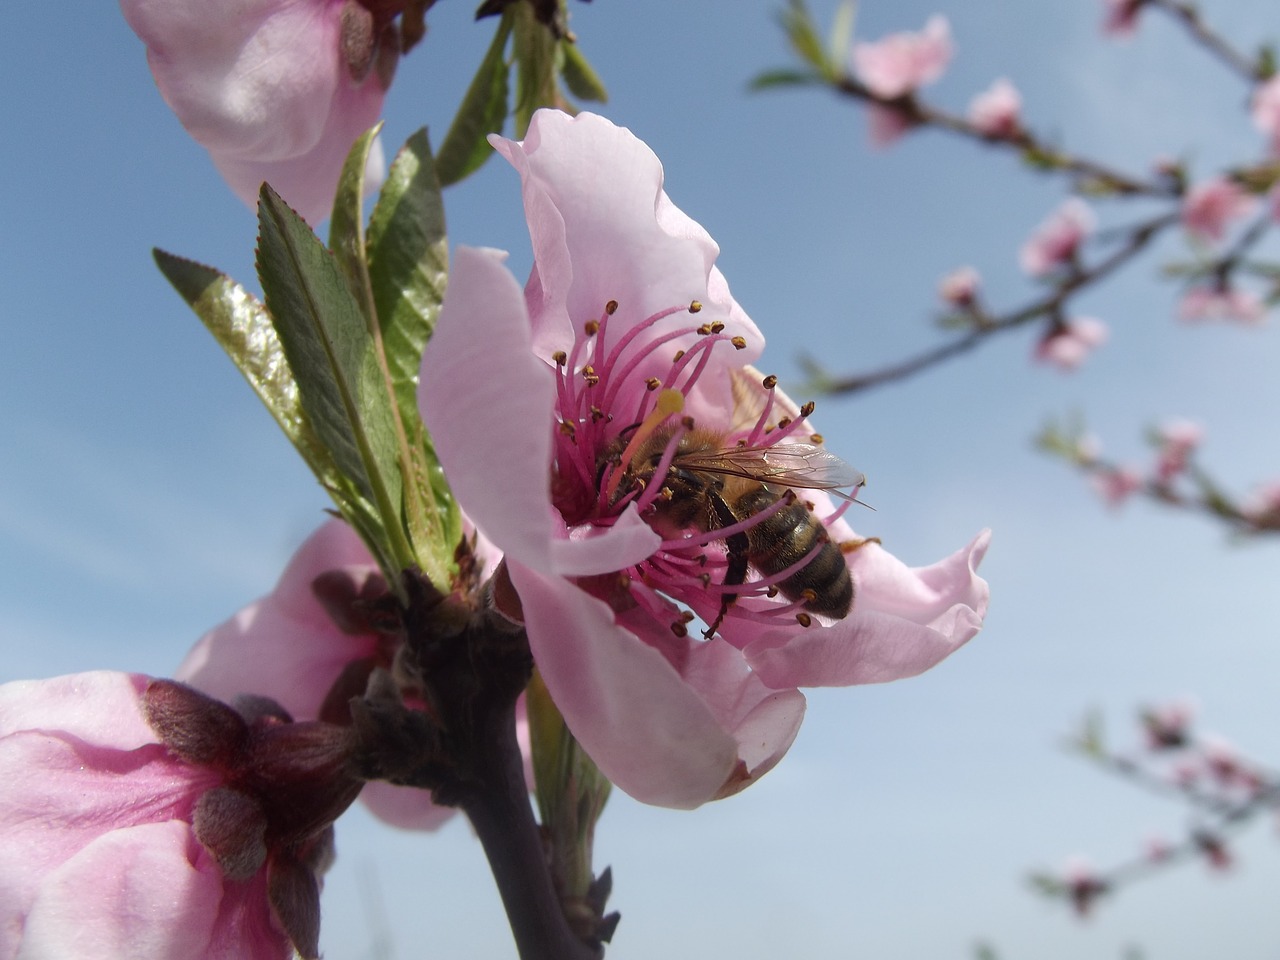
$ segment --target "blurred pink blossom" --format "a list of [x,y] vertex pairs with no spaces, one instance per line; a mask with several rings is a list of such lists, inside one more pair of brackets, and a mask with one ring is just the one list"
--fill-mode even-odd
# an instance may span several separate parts
[[[247,606],[199,640],[176,671],[175,677],[214,697],[230,702],[243,693],[270,697],[282,705],[297,720],[325,719],[337,723],[350,722],[345,713],[347,700],[364,692],[364,680],[375,666],[389,667],[394,651],[389,637],[380,634],[369,621],[336,622],[338,596],[333,596],[328,609],[317,588],[350,590],[345,607],[356,611],[387,597],[385,583],[366,547],[348,524],[334,518],[321,526],[294,554],[272,593]],[[427,791],[374,780],[364,788],[360,797],[374,813],[394,826],[409,829],[435,829],[456,812],[451,808],[434,805]],[[478,559],[491,573],[498,555],[482,540],[477,547]]]
[[974,268],[967,266],[959,268],[943,277],[939,284],[939,296],[942,301],[953,307],[964,309],[974,305],[980,284],[980,276]]
[[326,725],[295,725],[269,717],[251,726],[230,709],[179,685],[111,671],[5,684],[0,689],[0,935],[0,957],[100,957],[280,960],[293,955],[289,938],[304,956],[316,957],[319,916],[317,877],[332,859],[330,822],[353,798],[359,782],[336,775],[347,755]]
[[970,121],[981,133],[994,138],[1012,138],[1021,131],[1020,118],[1022,100],[1019,93],[1010,81],[1005,78],[999,78],[984,92],[976,96],[970,104],[968,115]]
[[1035,229],[1020,251],[1020,263],[1024,271],[1033,276],[1042,276],[1073,262],[1082,243],[1095,228],[1096,219],[1092,211],[1085,202],[1077,197],[1071,197]]
[[1248,324],[1258,324],[1266,317],[1266,308],[1260,297],[1250,291],[1229,287],[1225,288],[1215,285],[1194,285],[1184,293],[1178,308],[1178,318],[1186,322],[1209,321],[1237,321]]
[[1187,745],[1190,726],[1196,715],[1196,705],[1188,700],[1178,700],[1147,709],[1142,712],[1141,718],[1147,739],[1148,748],[1152,750],[1166,750],[1179,748]]
[[1248,521],[1256,526],[1272,529],[1280,527],[1280,481],[1272,481],[1258,487],[1245,498],[1240,506],[1241,513]]
[[887,148],[903,137],[913,125],[907,114],[896,108],[873,102],[867,105],[867,112],[870,141],[875,148]]
[[1197,423],[1188,420],[1176,419],[1161,424],[1155,431],[1159,443],[1155,471],[1156,480],[1161,483],[1168,483],[1187,469],[1191,455],[1203,440],[1204,432],[1203,427]]
[[1120,467],[1100,469],[1093,472],[1090,477],[1091,484],[1100,497],[1110,506],[1116,507],[1122,504],[1134,493],[1141,489],[1145,482],[1141,474],[1131,467],[1124,466]]
[[1037,343],[1034,355],[1037,360],[1057,367],[1063,370],[1074,370],[1094,350],[1109,339],[1109,329],[1105,323],[1094,318],[1080,317],[1071,319],[1060,326],[1056,326]]
[[[987,534],[931,567],[909,569],[873,541],[857,537],[821,490],[803,491],[821,522],[819,536],[836,542],[858,593],[847,616],[834,619],[804,612],[817,599],[786,597],[786,576],[749,571],[745,582],[730,581],[724,526],[705,532],[655,513],[662,483],[621,485],[638,445],[658,440],[653,471],[666,470],[692,421],[732,448],[737,440],[782,454],[787,444],[812,437],[807,410],[800,410],[749,366],[764,342],[713,264],[719,250],[708,234],[668,199],[658,158],[631,133],[596,115],[536,112],[524,142],[490,139],[520,175],[535,264],[523,292],[498,251],[459,248],[438,324],[423,356],[419,405],[453,490],[476,525],[502,549],[536,664],[570,730],[609,779],[638,800],[686,808],[742,789],[773,767],[791,745],[804,713],[802,686],[866,684],[915,675],[940,661],[978,632],[989,592],[974,570],[987,546]],[[690,636],[694,615],[719,627],[706,641]],[[750,531],[765,515],[752,512],[736,526]]]
[[1186,230],[1198,238],[1210,242],[1216,242],[1222,240],[1230,222],[1247,215],[1256,207],[1257,200],[1232,180],[1220,177],[1195,185],[1187,193],[1182,206],[1182,223]]
[[942,75],[951,58],[953,51],[948,20],[943,15],[932,15],[921,33],[899,32],[873,42],[855,42],[852,48],[852,62],[855,75],[876,96],[885,99],[895,99],[933,82]]
[[1158,863],[1168,859],[1172,852],[1172,848],[1167,839],[1162,836],[1156,835],[1148,838],[1146,845],[1146,858],[1153,863]]
[[[121,0],[123,15],[147,47],[148,62],[163,97],[191,135],[208,150],[214,163],[238,197],[255,209],[261,182],[266,181],[305,218],[314,223],[329,215],[342,165],[355,140],[377,122],[398,51],[398,39],[383,13],[370,13],[380,5],[346,0],[246,0],[233,4],[204,0]],[[371,153],[367,173],[369,190],[378,187],[385,169],[380,143]]]
[[1106,11],[1102,28],[1104,33],[1113,36],[1130,36],[1136,31],[1138,15],[1145,0],[1104,0]]
[[1209,866],[1218,871],[1225,871],[1231,869],[1234,864],[1234,858],[1224,839],[1220,836],[1207,830],[1199,830],[1194,835],[1194,840],[1201,853],[1204,855]]
[[1082,857],[1074,856],[1069,858],[1063,868],[1062,881],[1073,906],[1078,916],[1083,917],[1088,915],[1097,899],[1108,891],[1108,886],[1089,861]]
[[1280,154],[1280,73],[1258,86],[1254,93],[1251,104],[1251,111],[1254,124],[1257,129],[1268,137],[1268,145],[1272,154]]

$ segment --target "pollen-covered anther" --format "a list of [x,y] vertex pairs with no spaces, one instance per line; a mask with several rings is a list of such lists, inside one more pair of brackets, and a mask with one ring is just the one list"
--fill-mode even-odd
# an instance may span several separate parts
[[723,322],[717,321],[711,324],[711,331],[713,334],[717,334],[721,332],[726,328]]
[[778,429],[783,429],[790,425],[793,422],[791,418],[787,417],[783,417],[776,425]]
[[748,346],[745,338],[741,336],[734,336],[730,341],[736,350],[743,350]]
[[823,435],[817,433],[813,433],[809,438],[809,442],[816,445],[822,444],[824,441]]
[[663,487],[658,494],[658,498],[668,502],[674,498],[674,494],[670,487]]
[[687,430],[691,431],[695,429],[695,421],[693,417],[686,415],[681,418],[681,425]]
[[770,584],[766,590],[766,596],[769,598],[773,598],[779,595],[780,591],[777,586]]
[[701,311],[703,307],[702,303],[696,300],[692,300],[689,306],[689,312],[695,314]]
[[567,362],[567,356],[566,352],[562,350],[557,350],[552,355],[552,359],[556,364],[558,366],[564,366]]
[[815,408],[815,404],[813,401],[809,401],[801,407],[801,415],[804,417],[810,417],[814,412]]
[[879,545],[882,541],[877,537],[871,537],[844,541],[839,544],[839,548],[843,554],[851,554],[865,546],[872,543]]
[[562,420],[559,423],[559,430],[561,434],[572,439],[576,436],[576,427],[570,422]]
[[809,628],[812,624],[812,618],[808,613],[801,612],[796,615],[796,620],[802,627]]
[[818,601],[818,596],[817,592],[810,588],[802,589],[800,596],[806,603],[812,603]]
[[678,620],[670,624],[670,629],[675,636],[682,639],[688,636],[688,631],[686,625]]
[[598,384],[600,379],[599,376],[592,365],[587,365],[582,368],[581,374],[588,386],[594,386]]
[[598,422],[606,416],[598,407],[593,405],[589,408],[592,421],[594,422]]
[[710,335],[713,331],[711,322],[700,326],[696,331],[699,335],[704,336]]
[[704,589],[708,588],[711,583],[711,577],[710,573],[702,573],[698,578],[702,584]]
[[598,333],[600,326],[599,322],[593,319],[586,322],[583,327],[584,333],[588,336],[593,336]]
[[619,305],[617,300],[609,300],[605,306],[605,314],[611,316],[617,311]]
[[662,385],[662,381],[656,377],[650,377],[645,381],[647,390],[650,391],[657,391]]
[[804,503],[805,507],[811,512],[812,512],[816,509],[816,505],[814,501],[810,500],[805,500]]
[[766,375],[762,381],[762,386],[767,390],[771,390],[776,387],[778,380],[777,375]]
[[685,354],[686,351],[682,350],[678,350],[673,357],[673,362],[677,362],[681,360]]

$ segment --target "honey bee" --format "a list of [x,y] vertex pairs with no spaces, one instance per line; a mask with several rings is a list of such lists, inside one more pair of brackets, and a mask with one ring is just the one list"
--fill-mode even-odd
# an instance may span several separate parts
[[[774,577],[810,558],[776,583],[779,592],[811,613],[839,619],[849,614],[855,592],[841,547],[828,538],[826,527],[794,492],[796,488],[830,490],[849,501],[855,497],[838,491],[862,486],[865,476],[823,447],[806,441],[762,446],[738,446],[727,442],[724,433],[698,428],[687,431],[679,440],[665,475],[656,480],[663,486],[645,518],[667,538],[691,529],[706,533],[741,525],[775,507],[774,512],[725,536],[727,566],[722,583],[728,587],[745,583],[749,566],[765,577]],[[670,428],[656,430],[635,449],[624,468],[615,452],[610,460],[623,471],[619,491],[643,489],[653,483],[674,433]],[[738,594],[726,592],[722,595],[719,614],[704,635],[713,636]]]

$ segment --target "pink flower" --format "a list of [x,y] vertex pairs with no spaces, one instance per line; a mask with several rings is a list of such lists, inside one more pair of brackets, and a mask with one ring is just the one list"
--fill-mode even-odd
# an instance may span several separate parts
[[231,709],[177,684],[118,673],[101,672],[0,686],[0,892],[0,957],[277,958],[291,956],[290,940],[303,956],[316,957],[319,922],[318,877],[332,860],[332,821],[354,797],[360,783],[340,773],[349,758],[342,733],[325,724],[292,724],[273,714],[247,721]]
[[1056,366],[1063,370],[1073,370],[1096,348],[1106,342],[1109,336],[1109,329],[1105,323],[1093,318],[1080,317],[1053,327],[1046,336],[1037,343],[1034,355],[1038,361]]
[[985,92],[976,96],[969,106],[969,121],[982,133],[991,138],[1013,138],[1021,132],[1020,115],[1022,103],[1021,96],[1011,82],[1001,77]]
[[1261,84],[1255,91],[1251,105],[1251,112],[1255,127],[1269,138],[1268,146],[1272,154],[1280,155],[1280,73]]
[[1189,190],[1182,204],[1182,221],[1184,228],[1200,239],[1210,242],[1221,241],[1230,222],[1250,213],[1256,205],[1256,200],[1233,181],[1219,177],[1196,185]]
[[[244,693],[269,697],[281,704],[297,720],[323,719],[336,723],[348,724],[347,699],[363,693],[368,675],[375,666],[388,667],[395,651],[391,637],[378,631],[375,620],[379,602],[386,603],[389,594],[376,565],[358,536],[341,520],[328,520],[297,550],[272,593],[250,605],[200,639],[177,670],[175,677],[216,698],[229,701]],[[434,805],[427,791],[382,782],[369,782],[360,797],[377,816],[400,828],[433,830],[454,814],[454,809]],[[483,542],[476,552],[491,572],[497,558]]]
[[1172,420],[1161,425],[1155,432],[1159,443],[1155,473],[1158,482],[1167,484],[1188,468],[1191,455],[1203,440],[1204,430],[1199,424],[1186,420]]
[[1143,711],[1141,717],[1149,749],[1156,751],[1180,748],[1187,745],[1190,726],[1196,714],[1195,705],[1189,701],[1181,700],[1160,705]]
[[1115,36],[1130,36],[1136,31],[1138,15],[1145,0],[1105,0],[1106,13],[1102,28],[1104,33]]
[[1248,496],[1240,506],[1240,511],[1243,517],[1257,528],[1274,529],[1280,528],[1280,481],[1273,481],[1259,487]]
[[1067,200],[1033,232],[1020,251],[1020,263],[1025,272],[1033,276],[1042,276],[1073,262],[1081,244],[1094,229],[1096,220],[1091,209],[1080,198],[1072,197]]
[[[795,564],[771,557],[762,566],[786,567],[767,574],[727,547],[793,504],[779,493],[732,516],[697,519],[699,472],[689,452],[697,442],[745,459],[739,439],[786,469],[788,444],[812,437],[806,415],[746,365],[761,351],[762,338],[713,264],[719,250],[706,232],[666,197],[660,162],[642,142],[599,116],[538,111],[523,143],[493,137],[495,148],[519,171],[536,264],[523,292],[495,250],[458,249],[440,320],[424,354],[419,403],[450,484],[477,527],[503,549],[537,666],[573,734],[610,780],[643,802],[686,808],[742,789],[781,759],[798,730],[806,702],[796,687],[878,682],[914,675],[938,662],[976,633],[986,609],[989,588],[974,572],[989,535],[929,568],[909,569],[871,540],[858,539],[821,491],[804,491],[822,525],[811,524],[808,512],[788,513],[784,525],[817,535]],[[837,564],[815,575],[812,598],[797,590],[791,577],[820,554]],[[808,444],[794,449],[836,474],[845,466]],[[717,626],[709,640],[689,636],[694,615]],[[851,611],[842,617],[846,568],[857,591]],[[709,512],[729,510],[725,493],[703,498]],[[670,466],[680,450],[688,465]],[[689,502],[693,520],[678,513]]]
[[1100,877],[1090,863],[1083,858],[1074,856],[1068,859],[1063,871],[1062,883],[1071,902],[1078,916],[1086,917],[1099,897],[1108,892],[1109,886],[1105,880]]
[[[247,0],[233,4],[211,0],[121,0],[121,8],[131,27],[147,45],[148,61],[161,93],[189,133],[208,150],[215,165],[236,194],[251,207],[256,207],[259,186],[265,180],[313,224],[329,215],[341,167],[355,140],[377,121],[398,53],[398,39],[385,14],[374,15],[356,0]],[[369,159],[369,189],[376,187],[384,174],[381,147],[376,146]]]
[[940,281],[938,294],[941,300],[948,305],[962,309],[970,308],[975,304],[980,282],[980,276],[974,268],[965,265],[948,274]]
[[1184,293],[1178,309],[1178,318],[1186,322],[1209,321],[1237,321],[1249,324],[1258,324],[1266,317],[1266,307],[1260,298],[1250,291],[1215,284],[1193,286]]
[[948,20],[939,14],[930,17],[921,33],[902,32],[890,35],[876,42],[856,42],[852,48],[852,61],[855,74],[875,96],[884,99],[895,99],[935,81],[942,75],[952,56],[953,49]]
[[868,104],[867,111],[870,141],[875,148],[887,148],[903,137],[914,125],[910,115],[894,107],[874,102]]
[[1146,859],[1153,863],[1159,863],[1168,859],[1172,853],[1172,848],[1169,842],[1164,837],[1157,835],[1150,836],[1145,845]]
[[1090,480],[1095,490],[1109,506],[1118,507],[1134,493],[1143,488],[1144,482],[1142,475],[1134,468],[1122,467],[1100,469],[1091,474]]

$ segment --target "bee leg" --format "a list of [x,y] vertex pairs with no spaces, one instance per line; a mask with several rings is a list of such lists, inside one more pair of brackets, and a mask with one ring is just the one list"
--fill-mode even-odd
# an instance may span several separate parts
[[[745,582],[748,567],[749,541],[746,532],[739,532],[726,537],[727,553],[727,566],[723,581],[724,586],[739,585]],[[715,634],[731,606],[737,599],[737,593],[724,593],[722,597],[719,611],[715,620],[703,634],[708,639]],[[738,522],[727,505],[720,497],[712,497],[713,508],[721,526],[729,526]]]

